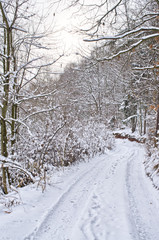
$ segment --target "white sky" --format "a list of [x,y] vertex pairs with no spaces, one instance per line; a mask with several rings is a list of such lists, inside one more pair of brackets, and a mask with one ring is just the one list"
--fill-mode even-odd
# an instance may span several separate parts
[[75,13],[75,9],[66,9],[64,10],[65,7],[60,5],[53,5],[51,0],[39,0],[38,2],[40,10],[44,9],[43,10],[43,14],[47,16],[45,23],[46,28],[48,28],[50,33],[48,40],[48,44],[52,49],[51,54],[56,54],[57,56],[62,54],[66,55],[65,56],[60,64],[64,66],[67,63],[71,61],[76,61],[80,58],[77,54],[77,53],[88,56],[92,45],[89,47],[88,43],[87,43],[83,41],[84,37],[85,36],[83,36],[77,32],[77,28],[82,28],[82,26],[80,26],[82,21],[82,17],[77,13]]
[[[89,37],[81,33],[79,33],[79,29],[89,29],[92,24],[96,22],[103,14],[103,10],[105,13],[105,7],[99,11],[93,4],[100,2],[102,0],[86,0],[91,4],[88,12],[88,5],[86,8],[82,7],[82,12],[80,7],[75,7],[67,8],[66,3],[68,4],[69,0],[36,0],[39,4],[39,10],[47,17],[44,23],[46,28],[50,31],[50,35],[47,39],[47,42],[51,49],[47,55],[47,59],[51,55],[51,59],[56,58],[60,55],[64,54],[64,57],[58,63],[61,68],[65,67],[66,63],[78,61],[82,58],[79,56],[84,56],[88,57],[90,53],[93,48],[97,43],[91,43],[85,42],[82,40]],[[105,23],[103,26],[102,33],[108,34],[108,27]],[[53,2],[58,2],[54,5]],[[109,25],[109,23],[106,24]]]

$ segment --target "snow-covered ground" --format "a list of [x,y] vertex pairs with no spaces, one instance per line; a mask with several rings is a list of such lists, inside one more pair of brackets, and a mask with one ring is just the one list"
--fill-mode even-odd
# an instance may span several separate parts
[[54,173],[49,185],[44,193],[34,185],[20,189],[20,193],[22,204],[17,206],[12,209],[11,213],[0,204],[0,239],[3,240],[63,240],[159,240],[159,196],[158,192],[152,185],[151,181],[146,177],[143,164],[145,151],[143,146],[133,142],[117,139],[115,149],[102,156],[98,156],[88,162],[82,162],[75,166],[72,166]]

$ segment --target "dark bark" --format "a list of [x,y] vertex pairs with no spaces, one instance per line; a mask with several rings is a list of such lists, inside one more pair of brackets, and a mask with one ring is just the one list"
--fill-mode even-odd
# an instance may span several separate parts
[[157,99],[157,112],[156,125],[156,131],[155,134],[157,138],[159,135],[159,92],[158,90]]

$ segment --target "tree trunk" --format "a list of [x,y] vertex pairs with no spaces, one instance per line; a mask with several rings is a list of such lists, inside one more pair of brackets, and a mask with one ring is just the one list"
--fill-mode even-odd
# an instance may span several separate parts
[[140,135],[142,136],[143,131],[143,127],[142,114],[142,108],[141,103],[140,101],[139,112],[140,126]]
[[156,125],[156,131],[155,134],[157,138],[159,135],[159,93],[158,91],[157,100],[157,112]]
[[2,185],[3,191],[6,195],[7,193],[8,195],[7,181],[7,168],[2,166],[2,181],[3,187]]
[[[12,155],[14,155],[14,144],[15,146],[17,132],[15,122],[17,118],[18,112],[18,106],[16,102],[17,98],[17,78],[15,75],[14,79],[13,88],[13,95],[14,93],[13,97],[11,117],[12,117],[11,130],[11,141]],[[12,32],[11,35],[11,49],[13,60],[13,68],[15,73],[17,69],[17,65],[16,60],[14,48],[12,44],[13,40],[12,39]]]
[[[3,97],[1,115],[1,152],[2,156],[7,157],[8,157],[7,142],[8,142],[7,137],[7,122],[6,120],[8,108],[9,91],[10,73],[10,68],[11,40],[11,30],[9,26],[8,19],[7,20],[1,1],[0,3],[0,10],[2,14],[4,27],[4,33],[3,31],[4,37],[3,35],[4,43],[4,47],[3,49],[5,58],[4,56],[3,61],[3,71],[4,75],[3,88]],[[7,184],[7,179],[8,173],[7,175],[8,169],[4,166],[2,166],[2,181],[4,193],[6,194],[8,193]]]
[[131,129],[132,133],[134,133],[136,129],[136,117],[133,117],[131,120]]
[[147,111],[147,106],[145,106],[144,109],[145,110],[144,115],[144,134],[146,134],[146,127],[147,123],[146,119]]
[[11,141],[12,155],[14,155],[14,147],[16,140],[17,131],[16,128],[15,121],[17,118],[17,113],[18,107],[17,109],[17,104],[14,104],[13,102],[12,107],[12,116],[11,131]]

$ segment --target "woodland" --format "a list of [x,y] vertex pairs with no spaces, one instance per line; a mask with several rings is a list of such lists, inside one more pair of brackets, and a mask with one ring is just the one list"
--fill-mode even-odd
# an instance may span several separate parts
[[[83,42],[93,46],[89,56],[79,52],[80,58],[77,62],[69,62],[58,76],[53,74],[56,64],[61,61],[65,54],[47,59],[47,51],[52,51],[53,57],[56,46],[52,50],[47,45],[49,34],[42,24],[44,19],[36,9],[36,1],[28,0],[0,0],[0,119],[1,123],[0,134],[1,149],[0,160],[0,196],[5,195],[29,184],[36,182],[45,189],[47,182],[47,178],[53,169],[73,164],[89,159],[98,154],[104,153],[108,149],[114,149],[114,132],[131,129],[130,135],[135,137],[138,141],[143,140],[147,150],[145,165],[145,170],[148,176],[153,180],[153,175],[158,176],[159,170],[159,0],[112,0],[96,0],[91,3],[87,0],[66,0],[67,10],[75,8],[75,14],[79,11],[83,18],[81,26],[78,30],[83,36]],[[50,3],[50,9],[56,4],[63,4],[63,0],[52,1]]]

